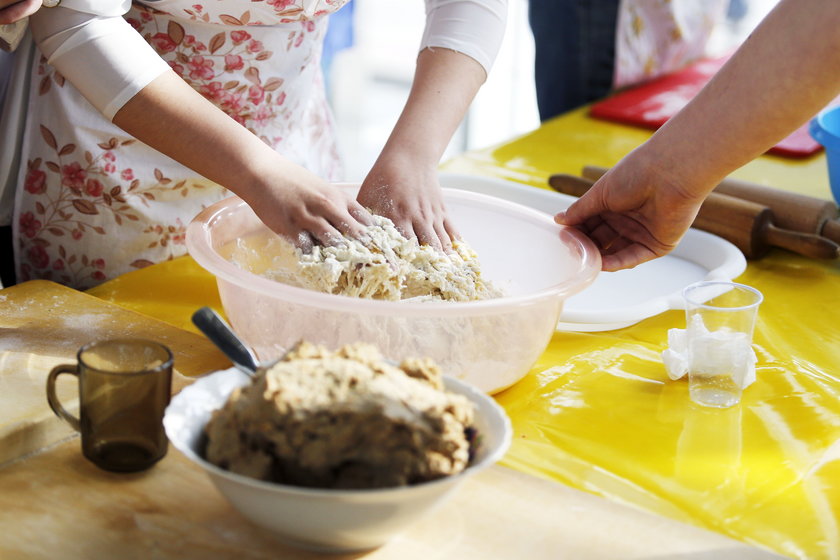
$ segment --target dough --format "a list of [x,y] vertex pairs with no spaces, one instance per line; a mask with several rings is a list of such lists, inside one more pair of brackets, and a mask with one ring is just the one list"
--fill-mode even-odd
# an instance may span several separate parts
[[335,352],[303,342],[248,385],[234,392],[222,409],[215,411],[205,430],[207,437],[206,458],[217,466],[250,477],[293,485],[327,488],[380,488],[420,483],[461,472],[469,464],[474,410],[469,399],[444,390],[440,369],[428,359],[406,359],[398,367],[385,361],[374,346],[366,344],[347,345]]
[[[390,219],[374,214],[372,224],[366,227],[362,239],[344,237],[332,246],[315,245],[309,253],[303,253],[276,236],[273,241],[239,240],[230,259],[242,268],[278,281],[322,292],[361,298],[388,300],[420,299],[425,300],[464,301],[482,300],[502,296],[503,292],[482,278],[478,256],[466,242],[459,240],[453,243],[454,252],[448,254],[427,245],[420,246],[416,239],[408,239],[401,235]],[[259,265],[259,253],[264,262],[266,253],[275,255],[270,264]],[[294,260],[288,257],[289,250],[295,253]]]

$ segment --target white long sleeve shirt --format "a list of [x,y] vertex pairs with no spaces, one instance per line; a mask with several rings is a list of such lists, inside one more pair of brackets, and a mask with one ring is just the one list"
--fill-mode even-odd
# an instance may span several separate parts
[[[49,62],[77,88],[92,105],[110,120],[123,105],[169,67],[122,16],[130,8],[131,0],[64,0],[59,7],[42,9],[31,17],[31,27],[34,39]],[[507,0],[426,0],[426,25],[420,48],[435,47],[451,49],[472,57],[488,72],[500,48],[506,22]],[[140,3],[153,7],[156,0],[146,0]]]

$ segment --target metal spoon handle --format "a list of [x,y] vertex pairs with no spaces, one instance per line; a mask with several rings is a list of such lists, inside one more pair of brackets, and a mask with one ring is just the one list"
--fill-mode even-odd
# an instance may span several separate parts
[[231,328],[215,311],[208,307],[202,307],[192,314],[192,321],[233,363],[239,369],[251,375],[256,372],[258,365],[256,358],[250,350],[238,337]]

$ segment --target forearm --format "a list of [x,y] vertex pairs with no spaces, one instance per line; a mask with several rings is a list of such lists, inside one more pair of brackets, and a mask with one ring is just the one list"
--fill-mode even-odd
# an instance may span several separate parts
[[840,92],[840,33],[840,2],[819,0],[782,0],[712,80],[685,108],[666,123],[640,150],[657,170],[680,184],[707,192],[726,175],[760,155],[813,116]]
[[267,183],[276,188],[292,182],[314,181],[313,176],[281,156],[207,100],[175,74],[121,15],[131,5],[123,2],[110,1],[102,3],[82,2],[76,7],[89,4],[86,11],[61,7],[41,10],[32,20],[33,34],[50,62],[75,85],[94,107],[131,135],[203,176],[228,188],[251,203],[258,203],[265,194]]
[[405,107],[383,151],[384,158],[401,153],[411,153],[425,163],[437,164],[479,88],[483,84],[500,48],[507,19],[507,0],[426,0],[426,23],[411,91]]
[[270,176],[274,183],[299,181],[307,172],[284,158],[194,90],[173,72],[166,72],[153,81],[125,104],[116,114],[113,122],[127,132],[157,150],[207,178],[228,188],[250,202],[260,197],[259,184]]
[[422,50],[418,57],[416,73],[406,105],[383,151],[383,156],[392,155],[396,152],[408,154],[434,166],[438,163],[473,99],[486,77],[484,69],[474,59],[447,49],[429,49]]
[[360,236],[368,215],[362,207],[313,173],[282,156],[199,94],[173,72],[167,72],[156,79],[126,103],[115,115],[114,123],[155,149],[209,179],[229,189],[246,201],[266,225],[275,232],[301,245],[311,244],[314,240],[327,245],[343,235]]

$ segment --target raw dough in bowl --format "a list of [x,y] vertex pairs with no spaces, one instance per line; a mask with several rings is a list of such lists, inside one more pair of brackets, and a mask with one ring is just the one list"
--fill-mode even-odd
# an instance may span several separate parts
[[308,343],[300,343],[278,362],[262,372],[250,384],[235,390],[223,407],[214,412],[206,428],[207,439],[206,457],[213,464],[236,473],[271,482],[319,488],[378,488],[408,485],[432,480],[462,472],[469,463],[474,408],[468,398],[445,390],[440,369],[429,359],[406,359],[398,366],[386,362],[375,347],[365,344],[348,345],[334,352]]
[[366,227],[360,239],[343,237],[330,246],[314,245],[309,252],[304,252],[280,237],[272,234],[237,239],[230,256],[231,261],[244,270],[290,285],[326,293],[376,300],[474,301],[503,296],[502,292],[482,277],[478,255],[464,240],[456,240],[453,244],[453,253],[447,253],[428,245],[420,245],[416,239],[408,239],[399,232],[391,220],[383,216],[373,215],[373,223]]

